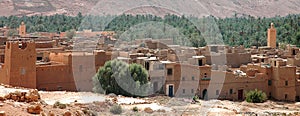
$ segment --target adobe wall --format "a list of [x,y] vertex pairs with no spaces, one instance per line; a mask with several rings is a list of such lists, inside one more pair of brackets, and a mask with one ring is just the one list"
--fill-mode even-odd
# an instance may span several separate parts
[[299,103],[300,99],[300,81],[297,79],[295,87],[296,89],[296,101],[298,101]]
[[[167,72],[168,71],[165,71],[165,76],[166,80],[165,85],[167,86],[171,84],[174,85],[174,95],[176,95],[176,93],[179,87],[181,76],[181,72],[180,65],[176,63],[169,63],[171,64],[166,64],[165,68],[166,70],[170,69],[172,69],[172,75],[168,75]],[[166,87],[165,93],[168,95],[168,87]]]
[[51,61],[60,62],[64,64],[71,64],[70,60],[71,62],[71,56],[72,58],[71,53],[65,52],[62,53],[50,53],[49,58]]
[[53,48],[53,45],[56,44],[52,41],[50,42],[37,42],[36,44],[36,48]]
[[6,69],[6,66],[3,64],[0,65],[1,66],[0,71],[0,83],[7,84],[9,84],[9,79],[8,76],[9,78],[9,73],[6,73],[9,71],[7,67]]
[[97,71],[99,68],[100,67],[104,66],[105,62],[111,60],[112,60],[112,53],[111,52],[107,52],[101,51],[103,52],[95,52],[95,64]]
[[181,75],[174,75],[177,76],[176,79],[180,79],[180,82],[178,86],[177,93],[175,95],[179,97],[190,97],[194,96],[197,92],[197,91],[199,84],[199,79],[200,71],[198,66],[188,65],[181,65],[180,67]]
[[53,65],[49,65],[37,66],[36,72],[37,82],[37,89],[44,90],[50,90],[48,91],[55,90],[60,90],[75,91],[77,90],[71,70],[68,65],[60,64],[57,64]]
[[[245,95],[248,91],[257,89],[262,91],[268,93],[268,80],[266,75],[259,73],[254,76],[256,77],[240,76],[234,75],[232,72],[214,71],[213,70],[210,78],[212,79],[208,80],[200,79],[200,85],[199,89],[200,91],[198,95],[202,98],[203,94],[202,92],[206,89],[208,93],[207,92],[208,96],[206,96],[210,99],[221,99],[238,100],[238,90],[243,90],[243,99],[245,99]],[[232,93],[230,93],[230,90],[232,90]]]
[[288,58],[287,61],[287,65],[295,66],[300,67],[300,59],[290,58]]
[[296,83],[296,67],[291,67],[284,66],[280,67],[275,67],[273,68],[272,77],[272,95],[276,100],[280,100],[295,101],[296,93],[296,87],[295,89]]
[[91,60],[95,60],[95,56],[93,55],[84,55],[86,56],[78,55],[73,55],[72,58],[72,70],[71,68],[73,74],[74,80],[78,91],[92,91],[93,86],[92,77],[97,73],[98,69],[96,69],[95,64],[95,62]]
[[[249,53],[229,53],[225,54],[221,53],[215,53],[213,54],[209,54],[205,55],[207,59],[207,64],[212,65],[212,64],[221,65],[225,64],[234,68],[239,68],[241,65],[250,63],[251,61],[251,54]],[[226,61],[225,59],[226,57]]]

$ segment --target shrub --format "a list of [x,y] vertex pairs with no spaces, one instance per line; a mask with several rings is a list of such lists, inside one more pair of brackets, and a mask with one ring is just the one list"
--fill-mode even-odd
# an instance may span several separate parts
[[193,98],[193,101],[195,101],[199,100],[198,94],[197,96],[196,94]]
[[56,101],[53,106],[53,108],[57,108],[57,107],[61,109],[65,109],[67,106],[67,105],[62,103],[58,101]]
[[261,103],[266,101],[267,97],[265,93],[259,90],[255,89],[256,90],[250,91],[246,94],[246,101],[252,103]]
[[133,110],[131,111],[138,112],[138,108],[136,106],[131,109]]
[[106,94],[113,93],[119,95],[137,97],[141,97],[149,95],[148,94],[148,90],[150,90],[150,85],[151,85],[148,79],[148,73],[147,71],[142,65],[138,64],[129,64],[125,62],[118,60],[112,60],[107,62],[106,62],[104,66],[99,69],[97,73],[93,78],[93,82],[94,86],[93,90],[94,92],[103,93],[108,93]]
[[122,112],[122,107],[119,105],[114,105],[110,108],[110,112],[114,114],[121,114]]

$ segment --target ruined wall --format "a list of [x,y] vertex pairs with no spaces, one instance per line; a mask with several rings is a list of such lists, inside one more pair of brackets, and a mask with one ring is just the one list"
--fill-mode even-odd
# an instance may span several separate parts
[[1,70],[0,68],[1,74],[0,72],[1,76],[0,83],[8,84],[13,86],[17,86],[29,88],[36,88],[36,65],[35,67],[36,55],[35,46],[34,42],[7,42],[7,45],[5,49],[5,56],[4,67],[3,65]]

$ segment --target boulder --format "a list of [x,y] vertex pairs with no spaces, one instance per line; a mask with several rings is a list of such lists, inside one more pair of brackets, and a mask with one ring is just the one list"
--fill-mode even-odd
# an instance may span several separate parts
[[159,109],[159,110],[156,111],[159,112],[165,113],[167,111],[163,109]]
[[42,109],[40,105],[31,105],[27,107],[27,112],[31,114],[40,114],[42,110]]
[[149,107],[147,107],[143,110],[147,113],[153,113],[154,111]]
[[43,112],[42,111],[41,116],[47,116],[45,112]]
[[39,96],[34,94],[27,93],[25,96],[26,100],[29,102],[33,102],[34,101],[35,102],[39,100]]
[[112,99],[113,103],[117,103],[118,101],[119,100],[115,97]]
[[6,116],[5,111],[0,111],[0,116]]
[[81,110],[77,110],[76,112],[76,116],[85,116],[84,112]]
[[12,97],[10,96],[12,95],[8,94],[3,97],[6,99],[10,99]]
[[5,97],[0,96],[0,101],[5,101]]
[[64,116],[72,116],[72,113],[70,111],[66,111],[63,115]]
[[17,101],[18,101],[18,96],[16,94],[12,94],[11,97],[12,100]]
[[55,114],[53,112],[49,111],[48,116],[55,116]]
[[25,96],[21,96],[19,100],[19,102],[25,102]]

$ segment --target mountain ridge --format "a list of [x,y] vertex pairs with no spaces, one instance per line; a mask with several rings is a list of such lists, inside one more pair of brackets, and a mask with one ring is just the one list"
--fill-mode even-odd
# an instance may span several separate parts
[[98,15],[117,15],[125,13],[126,14],[151,14],[159,16],[163,16],[167,14],[186,15],[190,15],[200,17],[204,16],[211,15],[222,18],[235,16],[233,14],[246,15],[250,15],[256,17],[264,17],[285,16],[289,14],[300,14],[300,1],[292,0],[244,0],[243,1],[237,0],[165,0],[161,1],[157,0],[109,0],[111,1],[103,0],[0,0],[0,8],[1,12],[0,16],[8,16],[12,15],[19,16],[46,15],[63,14],[71,16],[75,16],[80,12],[85,15],[87,14]]

